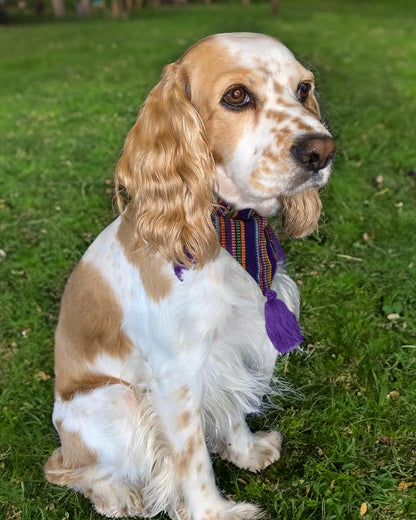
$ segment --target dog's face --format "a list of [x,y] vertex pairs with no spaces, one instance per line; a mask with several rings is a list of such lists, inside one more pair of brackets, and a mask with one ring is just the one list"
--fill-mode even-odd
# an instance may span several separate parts
[[335,145],[328,131],[320,120],[319,108],[314,93],[313,75],[300,64],[286,47],[274,38],[253,33],[232,33],[211,36],[195,44],[177,61],[165,67],[160,81],[150,93],[140,111],[138,119],[126,138],[124,149],[116,170],[116,190],[119,206],[124,207],[121,192],[126,193],[130,201],[130,213],[138,235],[171,262],[191,266],[191,257],[199,267],[216,256],[219,250],[218,238],[210,217],[216,194],[238,209],[252,208],[266,217],[278,212],[284,228],[290,236],[299,237],[309,234],[317,227],[321,208],[318,190],[328,181]]
[[254,207],[265,215],[275,212],[278,206],[278,199],[283,195],[289,196],[313,188],[319,188],[327,183],[330,173],[330,164],[335,152],[335,146],[328,131],[321,122],[319,108],[314,92],[314,75],[302,66],[288,49],[276,39],[258,34],[237,33],[217,35],[203,40],[190,49],[178,63],[187,77],[187,95],[201,116],[216,165],[218,180],[218,190],[221,197],[239,207]]

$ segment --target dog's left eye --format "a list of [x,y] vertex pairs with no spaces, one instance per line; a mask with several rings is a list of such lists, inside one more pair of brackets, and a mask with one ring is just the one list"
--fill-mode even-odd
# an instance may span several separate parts
[[244,86],[240,85],[237,85],[230,88],[223,96],[221,102],[226,108],[235,109],[241,109],[252,103],[252,97]]
[[301,103],[305,103],[307,100],[309,96],[309,94],[311,90],[311,84],[307,83],[300,83],[297,88],[297,90],[296,94],[297,98]]

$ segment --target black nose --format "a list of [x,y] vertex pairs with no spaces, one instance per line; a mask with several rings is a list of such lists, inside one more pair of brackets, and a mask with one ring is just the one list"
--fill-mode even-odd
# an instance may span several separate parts
[[303,166],[310,171],[318,171],[326,167],[336,154],[336,146],[334,141],[330,136],[322,134],[316,134],[304,137],[291,147],[291,155]]

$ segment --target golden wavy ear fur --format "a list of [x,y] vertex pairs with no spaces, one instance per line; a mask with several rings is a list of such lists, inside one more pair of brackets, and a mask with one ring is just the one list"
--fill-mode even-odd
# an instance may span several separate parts
[[322,206],[318,190],[311,189],[292,196],[282,197],[281,202],[280,216],[283,228],[292,238],[300,238],[306,236],[311,233],[316,229],[320,216]]
[[136,234],[142,240],[160,253],[168,261],[176,265],[181,264],[187,267],[193,266],[200,268],[219,253],[219,244],[217,235],[211,221],[211,212],[214,201],[215,177],[214,162],[207,141],[203,122],[188,98],[186,73],[178,62],[164,67],[161,80],[151,92],[141,108],[137,121],[127,136],[122,156],[118,162],[115,175],[116,197],[120,213],[124,210],[126,197],[129,202],[129,218],[132,218]]

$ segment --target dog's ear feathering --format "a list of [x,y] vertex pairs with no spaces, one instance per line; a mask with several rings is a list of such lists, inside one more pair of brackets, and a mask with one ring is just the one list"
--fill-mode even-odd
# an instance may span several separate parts
[[317,227],[321,212],[322,204],[319,195],[319,191],[315,189],[311,189],[292,196],[282,197],[281,202],[280,217],[283,228],[291,237],[296,238],[305,237],[314,231]]
[[127,136],[122,155],[117,165],[115,177],[116,195],[118,207],[122,214],[127,200],[129,204],[129,214],[136,233],[147,245],[155,249],[169,262],[187,267],[193,264],[198,268],[217,256],[219,249],[218,237],[211,221],[211,212],[214,201],[215,181],[214,162],[207,141],[204,126],[197,111],[190,102],[186,73],[177,62],[164,67],[161,80],[150,93],[140,111],[137,121]]

